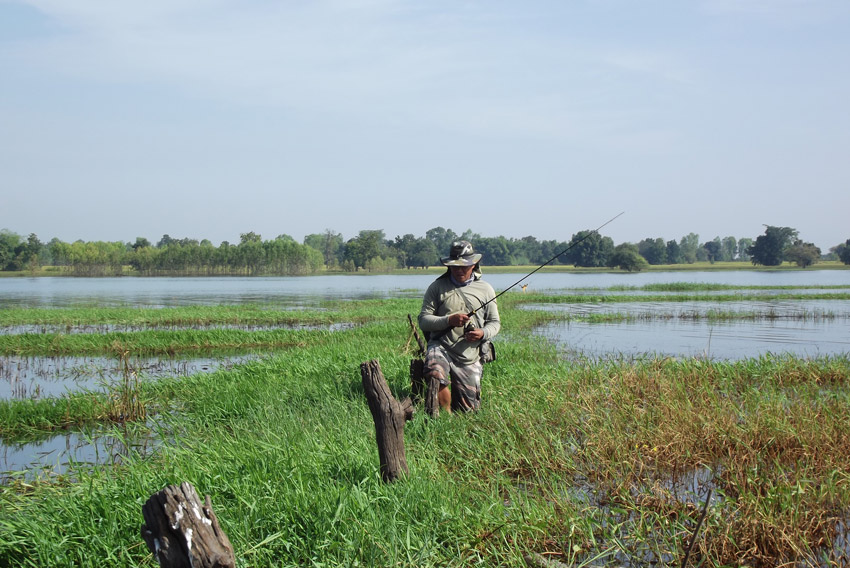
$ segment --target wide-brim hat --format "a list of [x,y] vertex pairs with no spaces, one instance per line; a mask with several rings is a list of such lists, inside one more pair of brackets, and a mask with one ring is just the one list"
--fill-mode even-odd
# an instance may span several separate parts
[[480,260],[482,255],[474,252],[471,242],[465,241],[457,241],[452,244],[449,257],[441,258],[440,261],[445,266],[475,266]]

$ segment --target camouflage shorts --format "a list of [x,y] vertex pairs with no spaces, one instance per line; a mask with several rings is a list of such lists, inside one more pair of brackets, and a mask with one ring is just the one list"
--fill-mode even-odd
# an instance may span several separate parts
[[426,377],[431,373],[438,377],[441,385],[447,386],[451,385],[452,398],[451,410],[460,412],[478,410],[480,406],[480,388],[483,366],[480,361],[465,365],[458,364],[453,362],[443,346],[429,346],[425,358],[423,371]]

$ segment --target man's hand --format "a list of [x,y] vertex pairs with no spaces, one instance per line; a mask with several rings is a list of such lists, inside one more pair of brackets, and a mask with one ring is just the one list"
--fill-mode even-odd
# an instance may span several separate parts
[[463,327],[468,322],[470,318],[468,314],[462,312],[458,312],[448,316],[448,322],[450,327]]
[[483,339],[484,335],[483,329],[477,328],[466,332],[464,335],[465,340],[469,342],[477,342]]

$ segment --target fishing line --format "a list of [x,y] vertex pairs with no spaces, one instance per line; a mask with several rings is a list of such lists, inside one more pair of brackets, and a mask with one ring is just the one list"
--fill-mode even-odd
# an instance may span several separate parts
[[470,317],[482,308],[525,280],[532,275],[594,234],[598,234],[600,230],[625,213],[620,212],[597,228],[589,232],[581,238],[570,245],[547,261],[495,296],[468,314]]

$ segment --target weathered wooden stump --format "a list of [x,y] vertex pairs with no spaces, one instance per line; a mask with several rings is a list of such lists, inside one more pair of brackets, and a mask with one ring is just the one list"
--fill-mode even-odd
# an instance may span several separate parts
[[440,408],[438,396],[440,386],[439,379],[432,377],[430,377],[426,379],[423,379],[427,381],[427,388],[425,398],[425,411],[428,416],[433,419],[437,418],[439,413]]
[[413,417],[413,405],[409,397],[400,402],[392,396],[377,360],[361,363],[361,377],[365,393],[375,425],[380,464],[381,477],[386,482],[392,482],[401,475],[408,473],[403,439],[404,423]]
[[163,568],[235,568],[235,560],[233,548],[228,538],[221,528],[211,506],[210,499],[207,495],[203,505],[195,489],[190,483],[184,482],[180,486],[172,485],[151,496],[142,508],[145,523],[141,529],[142,536],[159,564]]
[[424,375],[424,359],[411,359],[410,364],[411,392],[411,398],[414,405],[419,403],[424,397],[427,387]]

